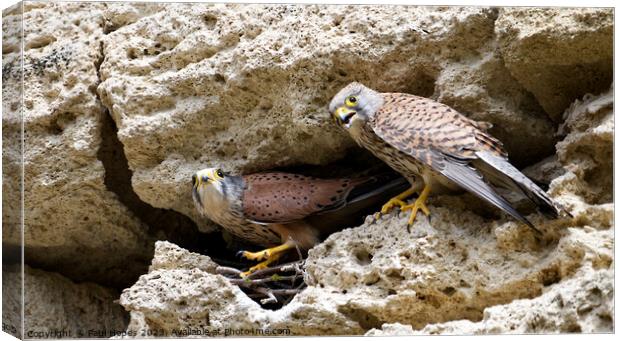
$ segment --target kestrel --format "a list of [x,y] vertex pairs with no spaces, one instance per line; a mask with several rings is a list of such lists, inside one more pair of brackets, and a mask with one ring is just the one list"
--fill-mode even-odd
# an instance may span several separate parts
[[[431,190],[442,189],[454,190],[460,187],[472,193],[524,223],[539,233],[532,223],[516,210],[496,189],[501,188],[524,195],[542,211],[555,218],[562,214],[571,215],[540,188],[516,168],[510,164],[502,144],[487,132],[491,125],[485,122],[477,122],[469,119],[450,107],[427,98],[401,93],[380,93],[354,81],[343,89],[330,101],[329,110],[336,122],[345,129],[359,145],[367,149],[409,180],[411,188],[388,201],[380,212],[384,214],[397,205],[402,210],[411,210],[408,227],[412,225],[419,210],[429,217],[430,212],[425,203]],[[421,189],[420,195],[413,204],[407,205],[403,200]],[[423,183],[415,181],[420,177]]]
[[318,242],[320,237],[331,232],[338,228],[348,227],[361,212],[373,206],[379,206],[389,198],[407,188],[409,183],[397,174],[370,176],[354,178],[322,179],[296,174],[275,172],[236,176],[228,174],[217,168],[206,168],[195,173],[192,178],[193,185],[192,196],[198,211],[241,239],[269,248],[258,252],[240,251],[241,256],[251,260],[264,261],[251,268],[244,275],[265,267],[280,258],[284,251],[298,247],[303,250],[308,250]]

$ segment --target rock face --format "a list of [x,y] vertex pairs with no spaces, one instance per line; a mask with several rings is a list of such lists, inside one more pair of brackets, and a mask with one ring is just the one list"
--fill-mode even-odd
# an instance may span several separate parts
[[[125,282],[124,273],[138,273],[145,270],[144,262],[153,250],[146,232],[148,228],[105,186],[105,168],[98,154],[102,141],[102,128],[105,111],[95,92],[98,82],[98,65],[103,56],[99,42],[103,34],[101,26],[103,6],[98,4],[60,3],[37,3],[24,3],[24,56],[23,83],[24,169],[24,225],[25,257],[30,264],[45,268],[62,270],[66,275],[79,280],[94,280],[113,285]],[[21,123],[19,113],[21,96],[15,96],[7,83],[3,91],[7,118],[13,116],[18,119],[3,120],[3,132],[19,132]],[[19,78],[19,51],[12,47],[15,42],[8,42],[9,46],[3,46],[3,77]],[[21,241],[20,223],[8,218],[5,224],[3,242],[10,245],[19,245]],[[5,194],[8,208],[19,207],[19,188],[12,187]],[[20,20],[20,13],[5,16],[6,33],[12,29],[10,23]],[[5,168],[19,168],[19,157],[4,158]],[[19,155],[20,144],[6,145],[10,155]],[[15,210],[6,212],[9,217],[20,217]],[[13,178],[19,177],[19,173],[12,172]]]
[[529,333],[593,333],[608,332],[614,330],[613,317],[613,272],[608,270],[590,270],[576,274],[575,278],[566,280],[541,296],[530,300],[518,300],[506,305],[492,307],[485,310],[483,320],[479,322],[463,321],[457,321],[440,324],[430,325],[413,334],[446,334]]
[[131,318],[127,333],[139,336],[146,336],[154,334],[164,336],[180,336],[184,333],[200,331],[204,337],[208,333],[219,333],[226,336],[226,329],[242,330],[243,335],[256,335],[262,330],[284,333],[288,330],[289,335],[332,334],[359,334],[364,331],[357,323],[338,311],[338,304],[329,304],[334,295],[311,287],[295,297],[291,303],[277,311],[265,310],[224,277],[214,274],[215,265],[209,257],[191,253],[167,242],[156,242],[154,261],[148,274],[144,275],[130,288],[123,291],[119,302],[130,312]]
[[612,80],[613,56],[612,46],[609,37],[613,29],[613,14],[607,10],[591,9],[568,10],[557,8],[543,8],[537,9],[527,8],[503,9],[496,23],[495,31],[498,37],[499,46],[507,68],[512,76],[530,92],[535,96],[539,103],[554,121],[559,121],[562,114],[568,105],[588,92],[596,94],[605,91]]
[[553,152],[552,121],[533,96],[513,77],[503,62],[495,25],[504,12],[482,8],[456,8],[437,10],[431,8],[387,6],[363,6],[354,11],[348,6],[287,6],[180,4],[168,6],[145,18],[110,33],[104,40],[99,94],[114,118],[133,174],[132,185],[141,199],[156,207],[169,208],[193,217],[199,225],[186,184],[194,170],[218,164],[228,170],[249,172],[276,167],[306,164],[323,164],[337,160],[353,152],[351,140],[335,127],[326,113],[325,106],[337,90],[354,79],[382,91],[402,91],[436,98],[474,118],[495,123],[493,133],[503,140],[517,163],[527,164]]
[[[21,123],[25,127],[24,179],[26,264],[67,277],[28,268],[29,275],[52,299],[60,287],[78,287],[83,294],[75,305],[98,296],[112,312],[97,308],[81,318],[67,307],[64,323],[71,328],[122,324],[112,302],[114,292],[96,285],[73,284],[89,280],[103,286],[127,287],[143,274],[119,299],[131,317],[127,330],[135,335],[181,335],[190,331],[235,328],[244,332],[261,328],[295,335],[448,333],[601,332],[613,329],[613,200],[612,196],[613,114],[612,58],[613,11],[609,9],[557,9],[458,7],[177,4],[49,3],[32,2],[24,4],[24,109],[21,117],[20,7],[3,12],[3,140],[3,192],[3,245],[14,249],[20,242]],[[189,180],[195,170],[216,164],[229,171],[248,172],[279,168],[334,170],[334,165],[362,155],[364,168],[381,162],[366,156],[330,119],[325,108],[333,94],[352,80],[382,91],[404,92],[430,97],[447,104],[471,118],[493,123],[492,134],[504,142],[513,162],[535,180],[550,184],[549,193],[573,212],[574,219],[550,221],[533,212],[528,217],[545,233],[541,239],[467,194],[432,197],[433,220],[419,219],[410,234],[405,229],[406,218],[396,212],[333,235],[309,252],[306,271],[307,288],[279,311],[265,310],[215,271],[212,258],[186,250],[201,240],[197,231],[214,232],[215,225],[197,216],[191,200]],[[206,239],[204,249],[210,250],[217,243]],[[26,316],[37,317],[37,310],[28,310]],[[41,319],[42,326],[57,322]]]
[[[189,218],[170,220],[175,215],[160,212],[140,201],[131,188],[129,171],[123,172],[127,167],[121,148],[115,148],[116,128],[95,91],[100,82],[99,67],[103,57],[101,43],[106,25],[104,12],[116,8],[115,4],[54,3],[26,2],[12,7],[3,12],[3,119],[3,245],[6,252],[3,261],[20,263],[22,232],[25,247],[24,254],[26,263],[36,268],[57,272],[75,281],[92,281],[110,287],[122,288],[133,283],[138,276],[146,271],[153,252],[154,240],[174,238],[144,217],[162,221],[184,234],[183,224],[196,228]],[[69,326],[83,326],[78,314],[71,314]],[[22,228],[21,187],[23,183],[24,223]],[[149,12],[134,10],[133,20]],[[130,18],[121,19],[119,14],[114,23],[131,22]],[[108,303],[112,306],[112,295],[107,295]],[[121,13],[123,5],[118,5],[117,13]],[[125,179],[128,185],[118,189]]]
[[[25,285],[24,296],[25,301],[24,312],[26,317],[24,321],[26,333],[22,337],[33,338],[77,338],[110,337],[124,332],[126,324],[126,317],[121,307],[111,302],[119,295],[113,291],[92,283],[77,284],[60,275],[30,268],[26,266],[24,270],[24,281]],[[13,326],[20,326],[21,303],[19,299],[21,290],[21,268],[14,266],[3,270],[3,322]]]
[[[576,216],[572,219],[549,221],[534,212],[529,217],[545,234],[537,239],[527,228],[495,215],[469,195],[433,197],[433,220],[418,219],[410,235],[405,229],[406,217],[393,213],[374,223],[369,219],[362,226],[336,233],[310,251],[306,266],[308,288],[277,312],[264,310],[213,272],[183,267],[152,270],[121,296],[121,304],[133,314],[129,329],[141,334],[154,329],[174,334],[175,329],[229,326],[236,328],[288,328],[292,334],[330,334],[497,333],[607,331],[613,330],[612,277],[613,228],[611,196],[611,137],[613,133],[612,90],[599,96],[589,95],[573,104],[547,90],[528,89],[518,78],[535,67],[516,54],[525,54],[530,31],[518,34],[506,29],[513,20],[513,27],[525,27],[531,18],[521,10],[447,10],[439,14],[413,9],[418,14],[411,26],[423,27],[425,13],[440,22],[441,39],[434,37],[433,26],[424,28],[430,33],[383,31],[380,23],[371,31],[360,30],[370,46],[392,45],[391,52],[404,58],[433,41],[437,72],[422,56],[415,65],[427,73],[413,75],[410,83],[418,85],[425,76],[431,88],[405,88],[406,77],[391,77],[357,74],[354,69],[372,66],[383,71],[389,68],[379,48],[374,56],[378,63],[351,56],[358,46],[331,39],[317,50],[332,48],[338,52],[326,67],[342,67],[344,79],[356,78],[378,87],[389,86],[396,90],[434,96],[477,119],[490,121],[500,128],[493,133],[516,146],[507,145],[518,161],[526,163],[554,150],[556,132],[562,140],[557,145],[557,154],[527,169],[533,177],[551,180],[550,192]],[[206,63],[224,77],[221,87],[228,90],[241,77],[248,88],[254,84],[235,71],[236,52],[245,42],[243,37],[234,46],[208,53],[208,60],[198,57],[184,67],[201,71]],[[580,16],[579,11],[546,14],[586,36],[608,36],[608,13],[584,11],[600,19],[598,29],[577,26],[570,21]],[[373,18],[353,15],[335,26],[318,25],[317,36],[344,29],[373,26],[357,24]],[[246,169],[262,168],[255,144],[248,144],[248,157],[231,163],[233,168]],[[551,42],[540,46],[551,49],[564,43],[562,32],[532,25]],[[273,106],[257,124],[262,127],[293,112],[273,118],[267,115],[280,106],[267,87],[260,95],[272,99]],[[139,119],[121,109],[114,118],[133,132]],[[175,79],[169,70],[162,70],[166,77],[153,70],[137,76],[142,81]],[[244,55],[244,70],[253,66],[256,52],[266,59],[264,47]],[[322,59],[304,60],[304,72],[321,74],[327,69],[313,66]],[[471,39],[452,50],[442,51],[442,46],[462,38],[463,29]],[[137,57],[136,65],[155,65],[161,55]],[[565,96],[574,99],[583,95],[582,81]],[[226,107],[209,114],[209,123],[226,115]],[[124,79],[111,73],[100,89]],[[220,139],[201,139],[209,153]],[[125,106],[148,108],[144,103],[118,99]],[[395,8],[384,7],[371,9],[379,18]],[[557,70],[546,67],[550,74],[538,74],[544,85]],[[415,36],[418,42],[415,48],[399,45]],[[169,133],[149,127],[148,138]],[[561,62],[577,69],[582,61],[566,59]],[[610,86],[608,79],[589,89],[597,91]],[[600,52],[594,65],[612,55]],[[217,89],[211,90],[221,102],[225,95]],[[204,158],[204,160],[227,159],[227,154]],[[315,21],[309,20],[298,27],[301,32]],[[252,39],[268,39],[269,30]],[[234,304],[222,306],[219,300],[224,297]],[[187,109],[172,108],[172,117]],[[552,122],[564,120],[558,132]],[[298,159],[289,162],[322,162],[317,160]],[[314,46],[312,37],[301,47]],[[608,76],[607,63],[599,71]],[[216,24],[222,20],[221,13],[212,22]],[[162,249],[158,262],[167,257]],[[270,134],[262,143],[272,143]],[[119,96],[136,93],[118,91]],[[563,116],[556,108],[567,108]],[[305,8],[311,16],[315,7]],[[573,85],[565,78],[562,86]],[[182,54],[174,48],[170,55]],[[179,45],[193,36],[189,33]],[[300,158],[313,157],[300,152]],[[231,8],[216,8],[219,13]],[[292,84],[285,92],[296,90]],[[282,59],[290,68],[290,59]],[[178,284],[170,291],[170,282]],[[355,62],[341,62],[353,57]],[[210,319],[205,323],[205,309]],[[451,23],[440,21],[451,17]],[[215,102],[208,107],[224,105]]]
[[416,221],[411,234],[405,230],[407,216],[392,213],[375,222],[369,217],[362,226],[336,233],[310,251],[306,267],[308,288],[299,294],[285,307],[277,311],[264,310],[221,276],[213,274],[213,265],[208,257],[189,253],[167,243],[158,243],[151,271],[121,295],[121,304],[132,313],[129,331],[144,336],[154,329],[168,335],[177,335],[185,330],[213,330],[229,328],[276,330],[284,328],[294,335],[339,334],[361,334],[374,335],[504,333],[608,332],[613,330],[613,207],[608,179],[612,179],[611,154],[613,131],[613,95],[611,90],[599,96],[588,96],[582,101],[576,101],[565,113],[565,121],[559,132],[567,135],[558,145],[558,159],[534,166],[533,172],[561,164],[567,171],[552,181],[550,192],[573,213],[574,219],[549,221],[537,214],[528,216],[545,233],[542,239],[535,238],[529,229],[505,218],[483,217],[475,213],[482,209],[469,195],[436,197],[431,208],[433,215],[432,223],[425,219]]

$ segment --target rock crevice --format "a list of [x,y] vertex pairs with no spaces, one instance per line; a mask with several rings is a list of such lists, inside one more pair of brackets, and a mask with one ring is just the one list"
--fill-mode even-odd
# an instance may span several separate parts
[[[613,122],[612,49],[613,11],[609,9],[370,6],[328,6],[204,4],[28,3],[3,15],[3,99],[3,138],[15,140],[24,118],[25,259],[35,277],[50,279],[31,282],[54,292],[59,286],[78,287],[86,293],[106,292],[100,307],[111,307],[113,291],[80,283],[90,281],[105,287],[125,288],[119,302],[130,314],[129,330],[144,333],[158,328],[170,333],[185,327],[288,328],[295,335],[344,334],[565,332],[608,331],[612,325],[613,203],[612,188]],[[354,80],[381,91],[405,92],[434,98],[473,119],[493,123],[491,134],[503,141],[513,163],[535,180],[549,185],[549,193],[572,212],[576,219],[549,221],[533,211],[527,216],[545,233],[542,239],[466,194],[434,196],[430,202],[434,220],[419,219],[410,234],[406,232],[404,215],[393,213],[332,235],[309,252],[306,270],[307,288],[279,311],[266,310],[214,271],[214,267],[231,256],[215,225],[198,215],[192,204],[189,179],[195,170],[216,165],[239,174],[278,168],[321,175],[342,175],[378,164],[331,122],[325,106],[338,89]],[[20,195],[18,181],[5,181],[3,200],[3,245],[14,250],[21,241],[18,214]],[[3,172],[17,180],[22,156],[15,144],[3,144]],[[73,312],[64,317],[74,326],[124,324],[116,309],[109,319],[76,321]],[[19,78],[19,20],[24,20],[23,116],[21,115]]]

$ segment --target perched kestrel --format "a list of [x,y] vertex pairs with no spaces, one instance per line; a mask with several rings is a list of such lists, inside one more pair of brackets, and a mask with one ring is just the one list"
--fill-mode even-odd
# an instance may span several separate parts
[[279,258],[284,251],[297,247],[303,250],[308,250],[318,242],[320,237],[337,229],[351,226],[352,219],[358,218],[361,212],[373,206],[379,206],[389,198],[407,188],[408,182],[396,174],[359,177],[355,178],[322,179],[295,174],[276,172],[254,174],[243,176],[230,175],[217,168],[208,168],[199,171],[193,175],[193,199],[198,211],[241,239],[269,248],[258,252],[240,251],[241,255],[250,260],[265,260],[252,268],[247,273],[266,267]]
[[[425,202],[432,188],[454,190],[461,187],[499,208],[538,232],[536,228],[503,197],[497,191],[498,187],[525,195],[542,211],[554,217],[569,213],[551,199],[545,192],[508,162],[502,143],[486,132],[490,124],[470,120],[450,107],[427,98],[401,93],[379,93],[359,83],[351,83],[340,91],[330,102],[329,111],[340,126],[344,127],[357,143],[371,152],[409,180],[411,188],[388,201],[380,212],[384,214],[394,207],[399,206],[401,210],[412,210],[407,225],[412,225],[420,209],[427,217],[430,213]],[[407,205],[403,200],[422,188],[420,195],[413,204]],[[415,180],[419,177],[424,183]]]

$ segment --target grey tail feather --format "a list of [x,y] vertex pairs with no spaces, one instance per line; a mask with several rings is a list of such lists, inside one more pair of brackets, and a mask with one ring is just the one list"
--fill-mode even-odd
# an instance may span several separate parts
[[361,215],[373,213],[377,209],[389,199],[401,193],[411,187],[408,181],[397,173],[388,176],[380,175],[371,177],[365,182],[356,187],[356,190],[350,192],[344,205],[326,210],[314,216],[308,218],[312,225],[320,226],[321,234],[327,234],[332,233],[345,227],[349,227],[360,223],[359,219]]
[[529,220],[522,215],[503,197],[499,194],[484,180],[482,175],[475,169],[468,165],[468,161],[462,160],[447,156],[445,167],[441,172],[442,174],[472,193],[492,204],[528,226],[539,235],[542,234]]
[[[411,186],[407,180],[403,177],[399,177],[390,180],[390,181],[374,189],[358,195],[354,192],[350,193],[349,198],[348,205],[355,204],[355,203],[364,201],[371,198],[379,196],[381,197],[385,197],[387,193],[393,193],[392,197],[404,191],[411,187]],[[387,179],[381,179],[384,181]]]
[[485,176],[494,185],[510,189],[517,190],[527,197],[542,213],[552,218],[557,218],[563,214],[572,217],[572,215],[564,208],[547,195],[547,193],[505,159],[486,152],[478,152],[477,155],[480,159],[473,163]]
[[326,210],[321,213],[322,214],[338,209],[342,209],[342,206],[350,207],[357,210],[357,206],[369,207],[374,201],[381,202],[387,195],[388,199],[404,191],[410,187],[408,181],[399,174],[395,172],[390,172],[388,173],[382,173],[374,176],[370,176],[365,180],[356,186],[347,194],[346,199],[342,204]]

